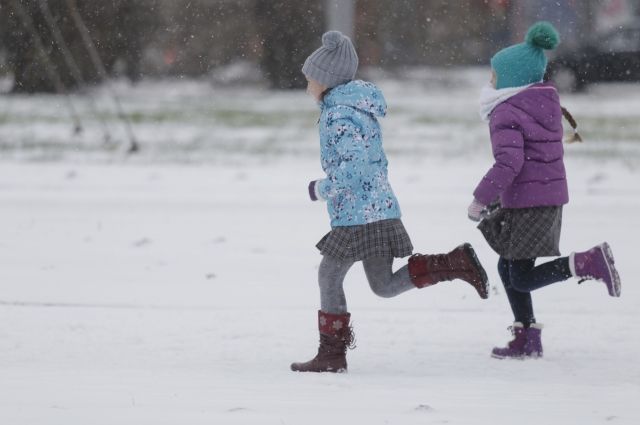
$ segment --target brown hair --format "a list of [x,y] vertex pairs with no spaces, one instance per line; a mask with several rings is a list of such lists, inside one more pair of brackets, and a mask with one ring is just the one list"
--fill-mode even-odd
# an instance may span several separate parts
[[573,130],[573,135],[565,140],[566,143],[583,142],[583,140],[577,130],[577,123],[572,115],[565,107],[561,107],[562,113],[564,117],[570,124]]

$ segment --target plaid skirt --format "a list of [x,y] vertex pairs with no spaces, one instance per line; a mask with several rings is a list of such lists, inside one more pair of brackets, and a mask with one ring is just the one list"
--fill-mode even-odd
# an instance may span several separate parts
[[502,257],[509,260],[527,259],[560,255],[559,243],[562,221],[562,206],[552,206],[550,207],[542,207],[515,209],[499,208],[488,217],[481,221],[478,227],[492,249]]
[[316,246],[323,255],[332,257],[342,260],[359,261],[373,257],[400,258],[410,255],[413,250],[411,241],[400,219],[388,219],[362,225],[335,227],[320,240]]

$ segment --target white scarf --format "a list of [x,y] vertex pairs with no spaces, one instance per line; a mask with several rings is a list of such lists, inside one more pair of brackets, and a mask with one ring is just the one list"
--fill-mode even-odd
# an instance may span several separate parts
[[504,88],[502,89],[496,89],[489,84],[486,85],[481,89],[479,103],[480,103],[479,112],[481,119],[486,122],[489,122],[492,111],[500,104],[528,88],[537,83],[533,83],[524,86]]

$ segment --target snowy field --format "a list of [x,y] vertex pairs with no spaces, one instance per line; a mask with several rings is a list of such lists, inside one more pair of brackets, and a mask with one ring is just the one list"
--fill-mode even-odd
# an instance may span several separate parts
[[[347,277],[346,289],[358,347],[348,353],[349,374],[290,373],[289,363],[310,359],[316,352],[318,294],[316,275],[320,257],[313,245],[329,228],[324,205],[307,200],[307,180],[320,177],[314,105],[302,92],[271,93],[253,89],[221,89],[202,82],[146,83],[138,88],[118,85],[125,109],[134,115],[136,132],[143,150],[135,157],[125,157],[121,145],[102,146],[101,126],[86,108],[87,96],[74,97],[86,131],[70,138],[70,120],[58,98],[0,96],[0,425],[272,424],[636,424],[640,422],[640,299],[637,216],[640,209],[640,86],[600,86],[586,94],[567,96],[564,102],[578,119],[586,144],[566,146],[571,202],[565,209],[561,248],[565,254],[608,240],[612,246],[623,282],[621,299],[609,298],[603,283],[567,281],[534,293],[538,319],[543,325],[544,359],[529,361],[501,361],[488,357],[493,345],[506,343],[511,316],[495,266],[497,258],[465,215],[472,190],[491,162],[485,126],[476,118],[476,96],[486,72],[471,70],[447,76],[413,75],[405,82],[389,77],[379,80],[391,106],[383,127],[390,164],[390,178],[403,209],[404,222],[419,253],[445,252],[465,240],[474,244],[493,285],[490,299],[482,301],[468,285],[453,281],[387,299],[377,298],[368,288],[361,266],[356,265]],[[103,91],[95,92],[116,142],[125,138]]]

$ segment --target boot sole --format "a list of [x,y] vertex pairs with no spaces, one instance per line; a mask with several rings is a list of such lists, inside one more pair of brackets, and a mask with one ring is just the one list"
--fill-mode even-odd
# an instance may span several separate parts
[[479,271],[481,276],[481,280],[482,288],[475,287],[479,295],[483,299],[487,299],[489,296],[489,291],[488,278],[486,272],[482,266],[479,260],[476,255],[475,251],[471,245],[466,242],[463,246],[464,251],[472,260],[474,264]]
[[348,373],[347,366],[336,368],[338,369],[332,368],[326,368],[314,367],[310,365],[305,367],[305,363],[292,363],[290,366],[291,371],[295,372],[306,373]]
[[542,359],[544,355],[540,354],[531,355],[511,356],[501,356],[496,354],[492,352],[491,355],[492,358],[500,360],[516,360],[523,361],[529,359]]
[[607,285],[607,288],[610,296],[615,297],[620,297],[621,293],[621,282],[620,277],[615,267],[614,263],[615,263],[611,248],[607,242],[603,242],[599,247],[603,253],[610,277],[611,277],[611,286]]
[[496,359],[503,360],[524,360],[525,358],[524,354],[522,355],[511,355],[513,356],[507,355],[503,355],[495,353],[495,351],[491,351],[491,357]]
[[348,372],[347,368],[340,368],[336,370],[332,369],[325,369],[321,370],[317,369],[315,370],[307,369],[307,370],[295,368],[293,365],[290,367],[291,371],[301,373],[336,373],[340,374]]
[[504,356],[498,355],[494,353],[491,353],[491,357],[495,359],[502,360],[524,360],[525,357],[523,356]]

